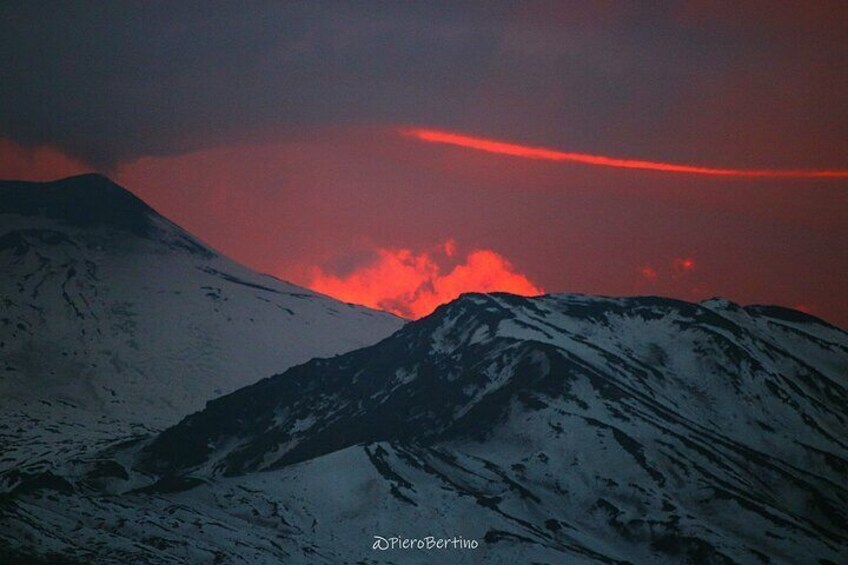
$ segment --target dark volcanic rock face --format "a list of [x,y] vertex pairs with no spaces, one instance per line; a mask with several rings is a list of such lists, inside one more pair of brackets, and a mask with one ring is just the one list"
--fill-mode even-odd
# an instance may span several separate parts
[[77,227],[110,227],[130,232],[139,236],[148,236],[153,230],[152,217],[157,214],[142,201],[107,178],[96,174],[87,174],[47,183],[12,181],[0,181],[0,213],[39,217],[58,220]]
[[155,241],[161,245],[166,245],[175,250],[183,250],[207,259],[215,258],[216,253],[163,217],[130,192],[103,176],[96,174],[86,174],[51,182],[0,181],[0,215],[12,215],[22,218],[31,218],[35,221],[52,220],[59,226],[91,232],[108,230],[119,237],[113,237],[115,247],[126,244],[127,236]]

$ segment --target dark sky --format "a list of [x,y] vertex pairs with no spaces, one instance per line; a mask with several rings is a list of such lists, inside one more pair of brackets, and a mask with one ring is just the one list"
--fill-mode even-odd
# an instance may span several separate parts
[[398,133],[408,127],[432,128],[562,151],[728,169],[848,169],[848,2],[675,2],[671,3],[489,2],[354,2],[241,3],[3,2],[0,9],[0,177],[47,179],[86,170],[103,171],[217,248],[255,268],[341,296],[416,316],[461,289],[670,295],[695,301],[719,294],[743,303],[764,302],[799,307],[848,326],[848,179],[721,178],[542,161],[423,142]]

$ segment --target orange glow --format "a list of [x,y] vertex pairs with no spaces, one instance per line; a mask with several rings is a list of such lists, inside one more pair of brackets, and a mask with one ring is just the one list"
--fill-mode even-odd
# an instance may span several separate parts
[[432,129],[414,129],[401,130],[403,135],[428,142],[452,145],[498,154],[541,160],[574,162],[597,166],[646,170],[714,176],[733,177],[775,178],[848,178],[848,170],[781,170],[777,169],[749,170],[714,168],[691,165],[685,165],[629,159],[624,159],[570,152],[565,152],[543,148],[515,144]]
[[653,267],[649,266],[645,266],[640,268],[639,272],[642,277],[647,280],[653,282],[657,281],[658,277],[658,273]]
[[464,292],[493,292],[500,291],[523,295],[536,295],[544,292],[522,274],[516,272],[508,260],[492,250],[476,250],[468,254],[463,262],[444,273],[437,260],[453,256],[456,252],[456,243],[449,239],[432,253],[425,251],[417,254],[408,249],[378,249],[376,260],[343,277],[326,273],[320,269],[314,269],[308,286],[314,290],[342,300],[388,311],[403,317],[416,319],[428,315],[438,306],[454,299]]
[[451,240],[446,241],[443,245],[444,252],[447,257],[451,257],[455,254],[456,250],[456,243],[453,239],[449,239]]
[[673,267],[675,274],[679,276],[687,274],[691,272],[695,269],[696,264],[694,259],[690,257],[686,257],[684,258],[678,258],[674,259],[673,263]]
[[799,311],[807,314],[814,315],[814,313],[813,308],[806,304],[801,303],[803,304],[796,304],[792,306],[792,308]]
[[50,146],[25,147],[9,139],[0,138],[0,179],[7,180],[50,181],[92,171],[92,169],[77,159],[73,158]]
[[695,260],[689,257],[684,258],[675,258],[674,263],[675,270],[680,271],[691,271],[695,266]]

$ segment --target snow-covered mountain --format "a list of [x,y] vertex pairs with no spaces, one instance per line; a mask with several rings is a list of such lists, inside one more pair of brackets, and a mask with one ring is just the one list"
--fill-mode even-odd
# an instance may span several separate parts
[[119,437],[162,428],[203,407],[206,401],[318,356],[329,356],[375,343],[401,326],[403,321],[388,314],[347,304],[250,270],[222,256],[161,216],[123,188],[98,175],[85,175],[49,183],[0,182],[0,443],[0,471],[42,459],[55,459],[49,448],[83,449]]
[[[154,438],[71,461],[55,474],[20,480],[3,511],[4,543],[16,538],[32,551],[56,551],[84,561],[104,557],[147,562],[320,563],[846,563],[848,546],[848,333],[816,318],[780,307],[740,306],[718,299],[696,304],[657,298],[616,299],[570,295],[523,298],[502,294],[469,294],[406,326],[378,344],[333,358],[313,360],[216,400]],[[477,549],[374,549],[375,537],[475,539]]]

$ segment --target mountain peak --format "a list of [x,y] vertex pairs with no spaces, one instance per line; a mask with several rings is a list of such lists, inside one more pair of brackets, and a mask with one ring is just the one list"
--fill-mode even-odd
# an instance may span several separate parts
[[177,225],[163,217],[131,192],[101,174],[84,174],[48,182],[0,181],[0,215],[8,214],[28,218],[39,218],[51,220],[63,225],[86,230],[100,231],[106,242],[112,242],[114,231],[157,242],[170,248],[186,250],[193,254],[211,257],[217,254]]
[[105,175],[94,172],[89,173],[84,173],[63,178],[51,182],[70,183],[76,183],[78,182],[90,184],[95,183],[99,183],[106,188],[107,185],[120,187]]
[[84,174],[48,182],[0,181],[0,214],[14,214],[24,216],[39,216],[60,221],[74,226],[95,227],[102,226],[129,232],[144,237],[148,236],[152,228],[151,219],[158,217],[157,213],[132,193],[100,174]]

